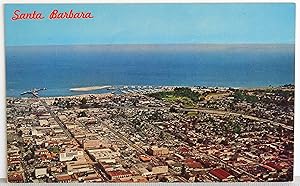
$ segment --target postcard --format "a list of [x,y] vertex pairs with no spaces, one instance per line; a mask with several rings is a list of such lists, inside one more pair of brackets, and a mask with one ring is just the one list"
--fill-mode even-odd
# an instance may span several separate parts
[[173,182],[286,182],[293,181],[294,149],[295,28],[295,3],[182,3],[80,4],[5,4],[5,37],[7,140],[7,172],[8,182],[52,183],[127,182],[136,183]]

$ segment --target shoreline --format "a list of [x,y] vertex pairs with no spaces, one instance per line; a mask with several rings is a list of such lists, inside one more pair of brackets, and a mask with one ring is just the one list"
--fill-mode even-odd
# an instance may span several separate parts
[[[76,92],[78,93],[83,92],[80,94],[72,95],[52,96],[41,96],[38,98],[42,99],[46,99],[65,98],[86,97],[90,96],[101,97],[103,97],[116,95],[111,92],[101,93],[83,93],[86,92],[105,89],[119,87],[129,87],[129,89],[133,86],[137,87],[137,85],[107,85],[105,86],[95,86],[85,87],[73,88],[69,89],[71,93],[72,92]],[[243,90],[256,90],[277,89],[282,89],[291,90],[291,88],[284,87],[284,85],[274,86],[251,87],[235,87],[227,86],[229,87],[221,86],[170,86],[157,86],[147,85],[147,87],[153,87],[147,89],[153,89],[158,88],[162,91],[170,90],[177,87],[185,87],[195,89],[195,88],[199,88],[199,90],[204,89],[226,90],[230,89],[228,88]],[[28,98],[32,99],[32,97],[12,96],[6,96],[6,99],[19,98]],[[140,93],[138,92],[130,92],[126,93],[122,93],[125,94],[129,94]],[[295,86],[294,84],[286,84],[288,85]]]
[[7,96],[6,99],[17,99],[15,98],[24,99],[47,99],[64,98],[75,98],[82,97],[80,98],[93,96],[98,97],[105,97],[112,96],[115,94],[107,93],[103,93],[95,94],[91,93],[91,94],[86,93],[86,94],[71,95],[61,96],[41,96],[37,98],[33,97],[20,97],[22,96],[17,97]]

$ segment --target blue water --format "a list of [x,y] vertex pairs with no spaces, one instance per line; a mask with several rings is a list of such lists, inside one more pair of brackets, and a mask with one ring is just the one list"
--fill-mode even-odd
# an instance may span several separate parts
[[108,85],[147,85],[220,86],[245,87],[275,86],[290,83],[294,84],[295,69],[294,49],[294,45],[110,45],[101,45],[99,46],[42,46],[6,47],[6,82],[7,96],[19,96],[20,93],[29,89],[46,87],[49,89],[41,93],[42,96],[54,96],[71,95],[75,94],[68,90],[73,87]]

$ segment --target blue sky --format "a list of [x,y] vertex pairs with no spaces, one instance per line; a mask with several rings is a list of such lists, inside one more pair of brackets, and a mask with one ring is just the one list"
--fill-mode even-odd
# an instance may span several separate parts
[[[275,3],[269,4],[257,3],[255,4],[63,4],[9,4],[5,6],[5,46],[12,46],[35,45],[64,45],[87,44],[186,44],[211,43],[294,43],[295,38],[295,5],[286,3]],[[94,19],[72,20],[68,19],[64,20],[49,20],[48,16],[53,9],[57,9],[60,11],[89,11],[94,15]],[[43,13],[45,19],[37,20],[12,21],[11,18],[15,9],[19,9],[23,12],[31,12],[35,10]]]

